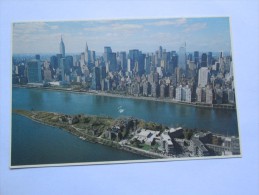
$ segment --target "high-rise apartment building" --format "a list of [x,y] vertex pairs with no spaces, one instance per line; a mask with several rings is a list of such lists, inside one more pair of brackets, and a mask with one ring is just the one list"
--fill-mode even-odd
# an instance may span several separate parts
[[180,85],[176,88],[176,93],[175,98],[178,102],[179,101],[191,102],[191,90],[189,86],[187,85],[183,87],[184,86]]
[[201,87],[205,87],[208,83],[208,75],[209,71],[207,67],[202,67],[199,69],[198,82],[198,86]]

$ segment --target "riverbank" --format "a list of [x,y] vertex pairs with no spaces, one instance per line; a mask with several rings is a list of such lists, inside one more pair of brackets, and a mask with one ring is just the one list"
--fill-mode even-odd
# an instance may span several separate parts
[[44,90],[59,91],[73,93],[86,94],[90,95],[103,96],[118,98],[134,99],[141,100],[153,101],[160,102],[164,102],[168,103],[185,105],[189,106],[205,108],[214,109],[212,108],[219,109],[227,109],[236,110],[236,109],[235,105],[229,104],[210,104],[194,102],[187,102],[177,101],[173,99],[166,98],[160,99],[162,98],[145,97],[141,96],[135,96],[110,93],[99,91],[94,91],[78,90],[69,88],[51,87],[34,86],[30,85],[31,86],[25,85],[13,85],[13,87],[22,88],[30,88]]

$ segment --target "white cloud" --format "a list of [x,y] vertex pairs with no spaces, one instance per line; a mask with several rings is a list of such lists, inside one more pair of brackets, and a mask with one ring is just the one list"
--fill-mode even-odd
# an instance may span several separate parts
[[207,27],[207,23],[193,23],[195,24],[186,25],[185,30],[184,28],[184,32],[189,32],[187,33],[191,32],[201,30]]
[[47,31],[46,26],[47,28],[47,24],[43,22],[29,22],[27,23],[14,23],[13,26],[13,30],[14,34],[23,34],[38,33],[45,32]]
[[130,24],[122,24],[114,23],[110,25],[105,25],[94,27],[85,27],[83,30],[87,32],[109,32],[111,31],[130,32],[142,29],[143,27],[142,25]]
[[188,21],[187,20],[186,18],[179,18],[181,19],[171,20],[165,20],[157,21],[149,23],[147,23],[147,25],[156,26],[161,26],[176,25],[176,26],[184,24]]

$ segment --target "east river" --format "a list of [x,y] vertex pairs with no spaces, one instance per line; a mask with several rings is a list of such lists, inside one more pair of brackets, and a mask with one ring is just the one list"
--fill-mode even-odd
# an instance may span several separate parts
[[[202,130],[208,130],[214,133],[238,136],[237,114],[235,110],[205,108],[195,107],[188,105],[184,105],[162,102],[134,99],[110,97],[59,91],[19,88],[13,87],[12,94],[12,109],[36,110],[41,111],[56,112],[68,114],[80,114],[101,115],[110,116],[114,118],[122,116],[132,116],[147,121],[151,121],[164,124],[170,127],[176,127],[180,126],[188,128],[196,128]],[[103,145],[86,142],[63,130],[40,124],[24,117],[12,114],[12,147],[11,162],[12,166],[21,165],[55,164],[64,163],[98,162],[107,161],[132,160],[145,159],[145,157],[124,151],[114,149]]]

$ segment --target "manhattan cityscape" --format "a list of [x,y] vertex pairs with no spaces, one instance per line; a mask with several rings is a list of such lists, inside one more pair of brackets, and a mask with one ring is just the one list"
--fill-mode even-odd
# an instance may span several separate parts
[[[13,23],[13,37],[12,76],[13,90],[45,90],[49,93],[56,91],[67,93],[74,93],[115,98],[126,99],[116,105],[116,113],[108,114],[113,105],[100,115],[98,107],[92,112],[84,111],[84,116],[80,113],[66,110],[66,103],[63,104],[65,112],[61,111],[57,108],[48,109],[48,105],[37,110],[37,103],[30,91],[26,92],[32,98],[34,103],[29,102],[25,109],[21,106],[16,107],[14,101],[19,102],[18,98],[13,94],[13,113],[22,115],[42,123],[63,129],[77,136],[82,140],[99,143],[150,158],[182,158],[212,156],[231,156],[240,154],[240,149],[237,125],[234,77],[230,35],[228,18],[183,18],[179,19],[160,19],[104,21],[37,23]],[[163,104],[168,103],[172,106],[192,107],[194,113],[197,109],[203,112],[209,112],[216,125],[207,127],[205,122],[202,129],[197,126],[188,126],[184,121],[192,120],[190,118],[182,119],[181,126],[167,122],[163,123],[163,115],[157,122],[147,116],[138,119],[138,114],[128,114],[127,101],[139,101],[146,100],[157,101]],[[213,131],[219,124],[222,119],[230,128],[223,131],[219,129]],[[36,42],[37,30],[38,35],[56,42],[55,47],[51,41]],[[228,113],[229,121],[221,114],[214,116],[216,113]],[[77,25],[82,26],[81,31],[77,31]],[[70,101],[75,106],[80,103]],[[27,37],[28,43],[21,37]],[[71,33],[66,32],[69,26]],[[53,35],[47,31],[55,31]],[[230,131],[235,132],[229,136]],[[57,113],[53,116],[51,112]]]

